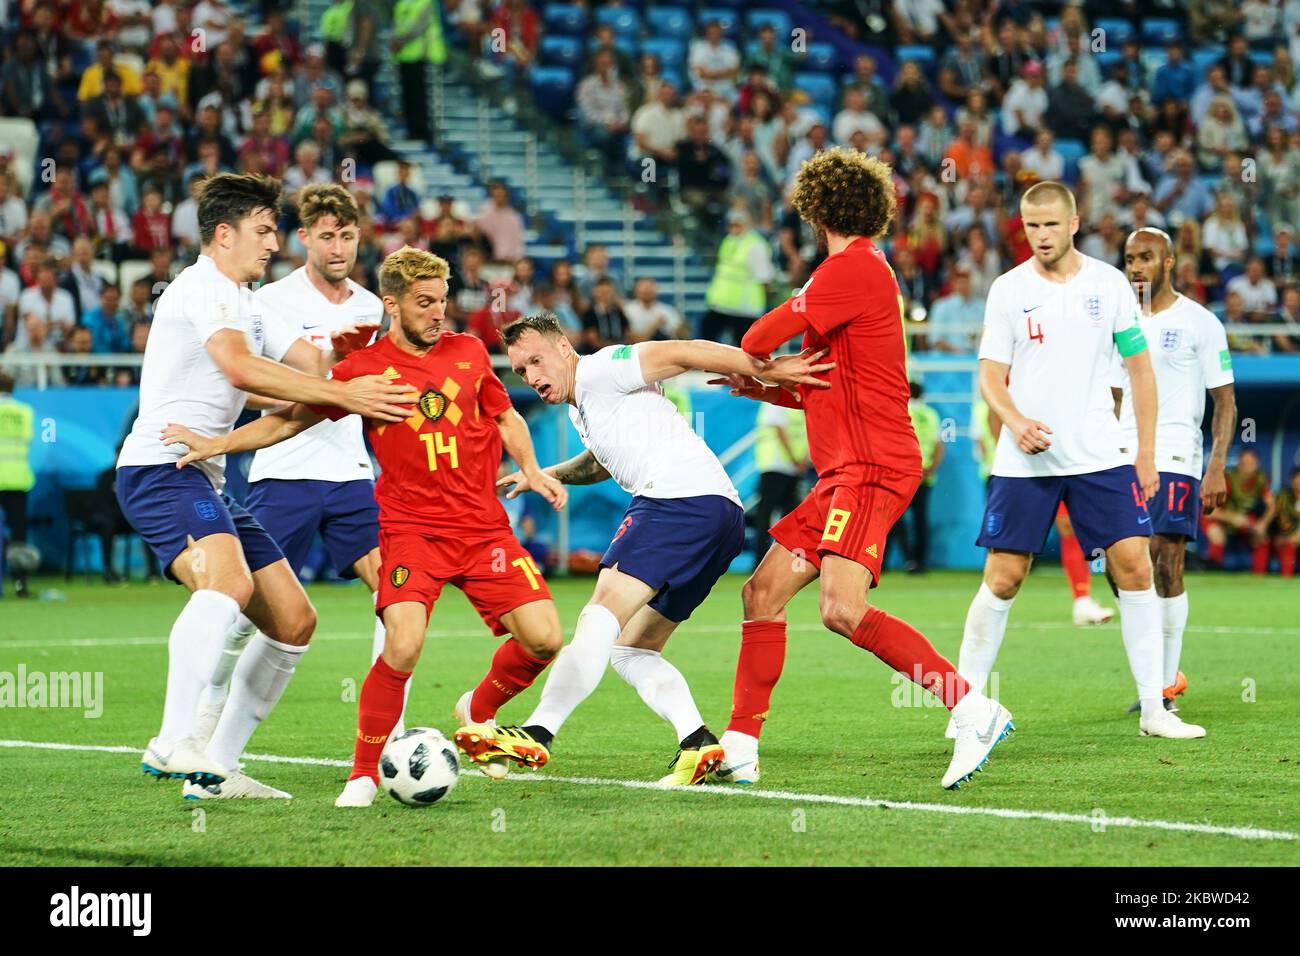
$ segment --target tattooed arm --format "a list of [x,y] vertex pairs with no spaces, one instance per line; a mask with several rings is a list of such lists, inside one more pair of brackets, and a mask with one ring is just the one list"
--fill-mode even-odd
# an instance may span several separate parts
[[[593,484],[607,479],[611,476],[588,449],[567,461],[542,469],[543,473],[553,477],[565,485],[580,485]],[[525,492],[531,490],[531,483],[521,472],[517,471],[498,478],[497,485],[499,490],[508,488],[506,498],[512,499]]]

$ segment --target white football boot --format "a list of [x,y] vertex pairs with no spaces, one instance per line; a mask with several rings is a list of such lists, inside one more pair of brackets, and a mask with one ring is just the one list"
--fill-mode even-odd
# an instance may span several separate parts
[[372,805],[378,792],[378,785],[373,779],[367,776],[358,778],[347,781],[343,790],[336,799],[334,804],[336,808],[368,807]]
[[994,747],[1015,730],[1011,713],[996,701],[971,692],[958,703],[953,713],[957,733],[952,761],[941,782],[944,789],[956,789],[982,769]]
[[1101,605],[1090,596],[1086,596],[1075,599],[1073,607],[1072,617],[1074,625],[1079,626],[1097,625],[1104,624],[1112,620],[1115,614],[1115,610]]
[[758,738],[736,731],[728,730],[723,733],[719,741],[725,752],[724,764],[710,774],[710,780],[717,782],[742,785],[751,785],[757,783],[760,778],[758,752]]
[[1162,709],[1150,717],[1144,716],[1140,718],[1140,736],[1149,737],[1162,737],[1174,739],[1198,739],[1206,736],[1206,730],[1201,726],[1184,722],[1176,713]]
[[159,779],[182,779],[201,785],[219,783],[227,778],[228,771],[209,758],[189,739],[180,740],[166,750],[156,736],[149,743],[142,756],[141,771]]
[[182,792],[186,800],[236,799],[292,799],[291,794],[266,785],[246,774],[240,768],[231,771],[222,782],[201,786],[188,781],[184,784]]

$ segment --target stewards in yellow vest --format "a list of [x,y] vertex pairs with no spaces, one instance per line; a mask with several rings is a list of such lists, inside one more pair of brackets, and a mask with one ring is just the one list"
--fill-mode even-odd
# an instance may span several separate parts
[[[29,454],[34,435],[34,412],[31,406],[17,400],[12,395],[15,380],[0,369],[0,502],[7,531],[3,538],[6,547],[10,544],[25,543],[27,532],[27,494],[34,485],[34,476],[29,461]],[[15,590],[19,597],[28,596],[26,571],[14,570]]]
[[737,345],[754,320],[762,316],[766,310],[768,285],[774,277],[771,247],[765,238],[753,228],[747,213],[737,207],[727,215],[728,233],[720,243],[714,275],[706,291],[706,305],[708,310],[702,320],[701,338],[721,342],[729,335]]
[[404,119],[411,138],[431,142],[429,118],[429,97],[427,64],[438,66],[445,62],[447,54],[438,0],[399,0],[394,8],[391,46],[398,65]]
[[326,9],[321,18],[319,26],[319,32],[326,45],[326,61],[329,68],[340,74],[344,73],[347,60],[348,49],[353,36],[352,16],[354,11],[354,0],[337,0]]

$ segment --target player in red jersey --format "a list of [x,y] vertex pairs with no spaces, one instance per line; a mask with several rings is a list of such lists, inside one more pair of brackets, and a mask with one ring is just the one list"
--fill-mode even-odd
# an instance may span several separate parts
[[[391,424],[367,420],[369,439],[382,471],[376,483],[382,564],[376,608],[388,630],[384,652],[375,662],[361,689],[353,772],[335,806],[369,806],[377,792],[379,755],[401,713],[406,684],[420,655],[432,608],[447,582],[461,588],[494,634],[511,636],[496,650],[490,670],[477,687],[461,697],[455,717],[462,723],[491,721],[500,707],[531,684],[562,646],[559,616],[539,569],[513,533],[494,487],[503,446],[527,476],[530,486],[559,510],[568,499],[564,486],[538,468],[527,426],[513,407],[480,339],[442,330],[450,271],[446,261],[426,251],[405,247],[388,256],[380,268],[380,292],[391,323],[388,335],[333,366],[332,377],[342,380],[375,373],[411,387],[412,411],[407,421]],[[297,404],[213,440],[170,425],[164,438],[191,447],[180,463],[273,445],[325,419],[347,415],[342,409]],[[543,752],[515,755],[538,765],[548,756]]]
[[803,503],[770,530],[775,541],[743,589],[744,618],[731,721],[722,739],[728,762],[715,776],[726,782],[755,782],[758,777],[758,735],[785,658],[785,605],[819,574],[822,623],[938,696],[953,713],[959,733],[943,787],[956,788],[982,766],[993,746],[1013,729],[1010,712],[973,689],[922,634],[902,620],[867,604],[867,590],[878,585],[887,533],[908,506],[921,478],[921,455],[908,410],[909,395],[901,296],[891,267],[871,238],[884,233],[896,209],[889,166],[846,148],[821,151],[801,166],[793,191],[792,204],[816,232],[828,255],[800,291],[752,325],[741,344],[751,354],[763,356],[800,334],[805,348],[828,351],[830,389],[799,388],[799,397],[735,376],[715,382],[731,384],[733,393],[805,409],[811,458],[820,480]]

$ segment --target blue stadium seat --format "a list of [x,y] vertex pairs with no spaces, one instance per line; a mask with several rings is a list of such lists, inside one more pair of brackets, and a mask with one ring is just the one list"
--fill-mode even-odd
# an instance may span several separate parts
[[1107,50],[1118,50],[1122,44],[1133,37],[1135,33],[1132,23],[1127,20],[1119,18],[1099,18],[1094,22],[1094,27],[1103,31]]
[[1179,21],[1171,18],[1144,18],[1142,24],[1142,38],[1145,43],[1161,45],[1182,39],[1182,31]]
[[1100,72],[1103,78],[1109,77],[1112,66],[1123,57],[1122,51],[1117,48],[1112,48],[1108,46],[1106,50],[1095,54]]
[[716,19],[721,23],[724,34],[734,36],[738,31],[740,24],[740,17],[737,11],[723,7],[712,6],[698,8],[696,19],[702,35],[704,25]]
[[640,30],[640,19],[635,11],[625,7],[604,7],[596,12],[596,22],[601,25],[610,25],[619,36],[636,36]]
[[806,70],[830,73],[835,71],[838,64],[838,51],[831,43],[808,43],[806,56],[800,66]]
[[1271,52],[1267,50],[1259,50],[1251,49],[1248,54],[1251,61],[1256,65],[1263,65],[1267,66],[1272,64],[1273,56]]
[[695,30],[689,10],[683,7],[663,6],[650,6],[646,8],[645,19],[653,39],[673,38],[686,41],[695,35]]
[[1148,76],[1153,77],[1156,71],[1168,61],[1168,52],[1162,47],[1145,47],[1140,50],[1139,56],[1142,66]]
[[786,11],[778,9],[754,9],[746,12],[745,21],[748,33],[756,34],[765,25],[770,24],[775,30],[778,42],[782,42],[789,38],[791,30],[791,20],[789,15]]
[[815,105],[827,109],[833,109],[838,95],[838,88],[834,79],[826,74],[822,73],[809,73],[799,72],[793,78],[794,87],[807,93]]
[[580,67],[585,57],[581,40],[574,36],[548,34],[541,37],[539,47],[541,61],[545,64],[553,66],[560,66],[576,69]]
[[[638,41],[634,36],[618,34],[616,33],[614,39],[614,47],[635,61],[638,53]],[[593,35],[586,45],[589,53],[597,47],[599,42]]]
[[927,75],[932,74],[936,66],[936,55],[933,47],[922,45],[901,45],[895,49],[895,60],[900,65],[905,62],[916,62]]
[[587,23],[587,11],[583,6],[576,4],[546,4],[544,12],[544,22],[547,35],[562,34],[572,36],[580,36],[586,31]]
[[535,66],[530,70],[529,81],[539,107],[552,116],[558,118],[563,118],[571,106],[574,83],[574,72],[568,68],[561,66]]
[[1065,174],[1067,181],[1073,182],[1077,175],[1078,162],[1089,150],[1083,141],[1072,139],[1057,139],[1054,143],[1054,147],[1064,160]]
[[685,41],[675,37],[667,36],[647,37],[641,43],[639,52],[655,55],[659,61],[663,73],[680,72],[685,65],[687,52]]

